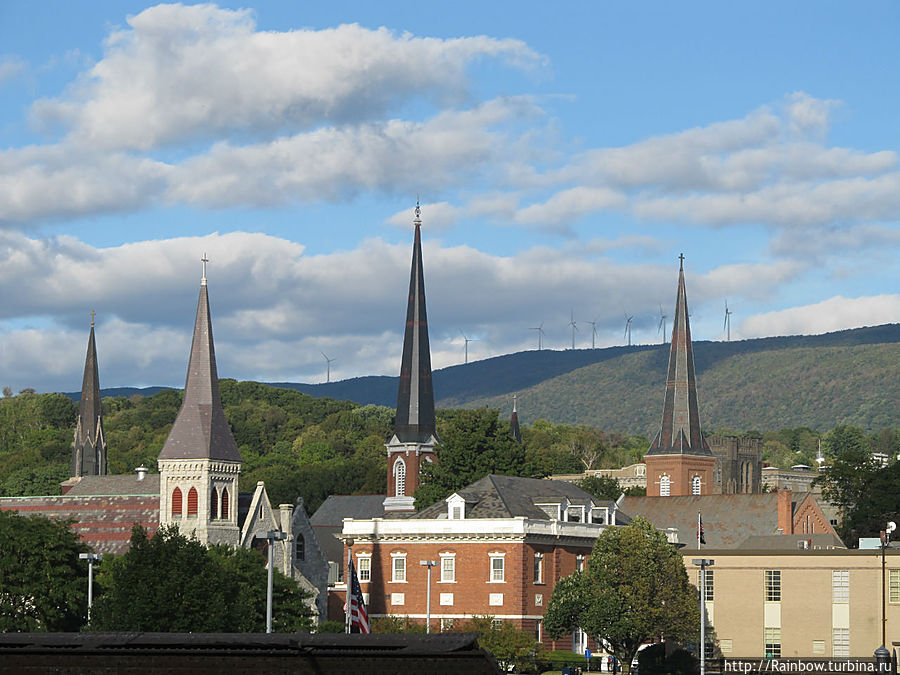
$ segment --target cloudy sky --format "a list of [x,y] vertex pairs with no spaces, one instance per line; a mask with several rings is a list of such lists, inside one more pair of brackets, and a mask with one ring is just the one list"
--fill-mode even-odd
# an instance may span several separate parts
[[545,348],[571,347],[570,315],[577,321],[576,347],[605,346],[623,343],[625,314],[632,315],[634,343],[659,342],[660,314],[672,315],[679,253],[684,253],[694,339],[722,340],[726,300],[732,312],[732,339],[826,331],[900,321],[900,165],[898,3],[800,2],[708,3],[376,2],[159,5],[120,1],[0,3],[0,385],[69,391],[79,389],[91,309],[96,311],[102,385],[182,385],[204,251],[210,259],[208,274],[220,375],[241,379],[323,382],[326,354],[332,358],[332,379],[398,372],[415,200],[420,198],[434,367],[461,363],[468,335],[470,360],[535,348],[542,323]]

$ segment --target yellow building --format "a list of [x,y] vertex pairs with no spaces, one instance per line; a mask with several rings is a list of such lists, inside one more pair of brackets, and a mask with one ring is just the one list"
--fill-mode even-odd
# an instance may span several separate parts
[[[870,657],[882,641],[882,590],[885,596],[887,646],[900,638],[900,549],[886,549],[885,583],[882,587],[882,550],[853,550],[826,547],[833,541],[825,535],[785,535],[773,537],[753,537],[740,549],[702,549],[682,552],[692,582],[699,587],[699,570],[692,561],[700,557],[716,561],[707,573],[707,613],[724,658],[801,657]],[[786,551],[786,543],[795,548]]]

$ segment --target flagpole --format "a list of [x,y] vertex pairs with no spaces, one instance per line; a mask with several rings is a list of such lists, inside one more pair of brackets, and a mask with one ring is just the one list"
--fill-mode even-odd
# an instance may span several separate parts
[[345,632],[350,635],[351,629],[351,594],[352,590],[351,585],[352,555],[352,546],[354,542],[351,538],[347,542],[348,553],[347,562],[347,568],[345,578],[346,591],[345,596]]
[[702,520],[701,513],[698,509],[698,514],[697,537],[697,545],[699,551],[701,549],[702,527]]

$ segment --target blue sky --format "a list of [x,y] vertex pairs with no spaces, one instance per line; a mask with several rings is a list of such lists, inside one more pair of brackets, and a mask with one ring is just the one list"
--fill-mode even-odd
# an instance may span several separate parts
[[467,334],[470,360],[536,347],[534,326],[543,323],[547,348],[571,346],[570,313],[578,321],[577,347],[601,346],[623,343],[624,314],[633,315],[634,342],[659,342],[660,313],[672,315],[679,253],[684,252],[694,339],[722,340],[725,300],[732,310],[732,339],[826,331],[900,321],[898,274],[900,188],[897,65],[900,5],[874,2],[863,12],[845,3],[434,3],[391,2],[158,5],[129,2],[6,2],[0,10],[0,384],[49,390],[78,389],[90,310],[96,310],[102,385],[182,384],[203,252],[207,252],[220,375],[239,379],[322,381],[328,353],[334,378],[397,372],[415,199],[420,197],[434,366],[461,363]]

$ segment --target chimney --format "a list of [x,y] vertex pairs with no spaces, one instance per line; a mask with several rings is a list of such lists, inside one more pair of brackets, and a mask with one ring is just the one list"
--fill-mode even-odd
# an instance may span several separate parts
[[789,490],[777,490],[777,525],[782,534],[793,534],[792,492]]
[[145,466],[141,465],[135,469],[137,476],[137,481],[143,481],[148,471],[148,470]]

